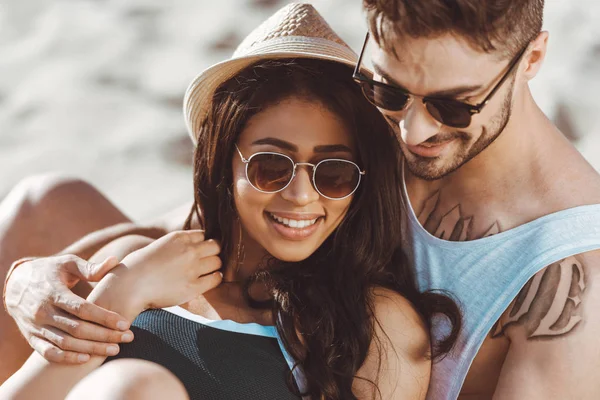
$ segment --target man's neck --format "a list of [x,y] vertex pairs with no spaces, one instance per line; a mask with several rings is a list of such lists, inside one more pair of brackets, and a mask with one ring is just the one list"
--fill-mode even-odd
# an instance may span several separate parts
[[[427,182],[407,174],[407,185],[411,202],[421,224],[432,234],[450,240],[471,240],[506,230],[563,208],[568,201],[561,202],[560,184],[570,178],[563,171],[568,166],[579,172],[589,173],[589,166],[557,128],[547,118],[535,103],[528,89],[524,90],[515,101],[511,118],[504,131],[488,148],[453,173],[437,181]],[[549,198],[557,204],[547,205]]]
[[455,196],[468,195],[483,195],[486,200],[496,199],[501,202],[503,198],[513,198],[529,191],[531,187],[536,185],[538,180],[545,178],[538,173],[544,170],[549,161],[546,156],[558,151],[558,147],[565,146],[572,147],[568,142],[546,117],[532,99],[527,91],[523,98],[516,101],[510,120],[501,134],[492,144],[478,155],[453,173],[441,179],[444,186],[452,186]]

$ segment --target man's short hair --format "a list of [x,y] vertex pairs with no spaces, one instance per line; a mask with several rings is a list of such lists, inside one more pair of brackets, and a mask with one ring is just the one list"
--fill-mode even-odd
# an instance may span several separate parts
[[364,7],[367,12],[368,20],[372,35],[380,47],[395,54],[394,43],[405,38],[434,38],[449,33],[465,39],[473,48],[488,53],[500,52],[501,58],[509,58],[523,48],[542,31],[544,0],[363,0]]

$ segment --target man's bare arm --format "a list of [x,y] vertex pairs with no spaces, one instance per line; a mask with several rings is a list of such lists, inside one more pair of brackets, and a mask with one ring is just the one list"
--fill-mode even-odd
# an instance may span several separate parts
[[157,239],[168,233],[164,228],[156,226],[141,226],[135,223],[123,223],[114,225],[89,234],[79,240],[58,253],[59,255],[64,254],[72,254],[84,259],[88,259],[102,248],[111,242],[119,238],[130,235],[135,235],[144,236],[153,239]]
[[[140,226],[133,223],[122,223],[89,234],[59,253],[66,255],[36,259],[18,266],[5,284],[6,292],[6,307],[9,314],[14,319],[22,334],[33,348],[50,361],[75,363],[84,362],[89,358],[89,354],[108,355],[118,351],[117,343],[130,341],[132,336],[128,329],[130,322],[115,313],[101,308],[85,300],[93,288],[89,281],[101,279],[107,269],[98,264],[86,262],[90,257],[121,238],[129,236],[146,237],[149,241],[166,233],[163,228]],[[104,257],[113,255],[105,252]]]
[[496,326],[493,335],[504,335],[510,339],[511,343],[494,396],[494,400],[531,399],[595,399],[600,385],[600,342],[597,338],[600,327],[600,314],[597,310],[600,303],[600,250],[570,257],[548,267],[539,273],[527,284]]

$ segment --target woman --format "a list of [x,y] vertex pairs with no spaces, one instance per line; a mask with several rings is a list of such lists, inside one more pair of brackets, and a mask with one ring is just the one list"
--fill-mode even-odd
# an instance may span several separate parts
[[[139,315],[133,329],[137,339],[124,346],[120,356],[146,359],[163,365],[181,381],[192,398],[296,398],[300,396],[331,399],[376,398],[424,398],[427,388],[431,356],[427,327],[433,312],[445,312],[455,324],[447,340],[433,347],[433,356],[443,354],[453,342],[459,324],[456,307],[449,299],[437,294],[419,294],[400,250],[399,220],[398,145],[379,112],[366,101],[350,76],[355,58],[309,5],[288,5],[248,37],[232,60],[205,71],[191,86],[186,97],[186,115],[191,134],[197,142],[194,167],[195,204],[186,224],[188,230],[194,215],[198,216],[205,231],[170,234],[126,256],[130,250],[148,244],[141,238],[130,238],[104,250],[125,258],[89,295],[96,303],[132,319]],[[77,384],[70,396],[98,394],[109,375],[112,388],[127,394],[135,380],[117,373],[132,366],[112,360],[82,381],[105,361],[99,356],[80,366],[49,365],[36,354],[2,387],[6,396],[30,398],[44,394],[44,398],[63,398]],[[160,388],[185,396],[176,380],[153,364],[141,364]]]

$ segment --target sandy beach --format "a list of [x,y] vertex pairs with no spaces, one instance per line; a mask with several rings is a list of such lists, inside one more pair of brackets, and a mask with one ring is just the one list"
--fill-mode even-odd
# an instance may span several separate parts
[[[132,218],[151,218],[191,198],[191,143],[185,130],[181,107],[185,89],[194,76],[209,65],[228,57],[242,38],[264,19],[286,2],[274,0],[183,0],[77,1],[5,0],[0,2],[0,199],[20,180],[29,175],[56,171],[83,178],[95,184]],[[545,29],[550,31],[549,53],[542,71],[531,84],[534,95],[544,110],[576,145],[596,169],[600,170],[600,9],[600,2],[593,0],[546,0]],[[360,0],[314,0],[314,4],[341,36],[358,52],[366,28]]]

